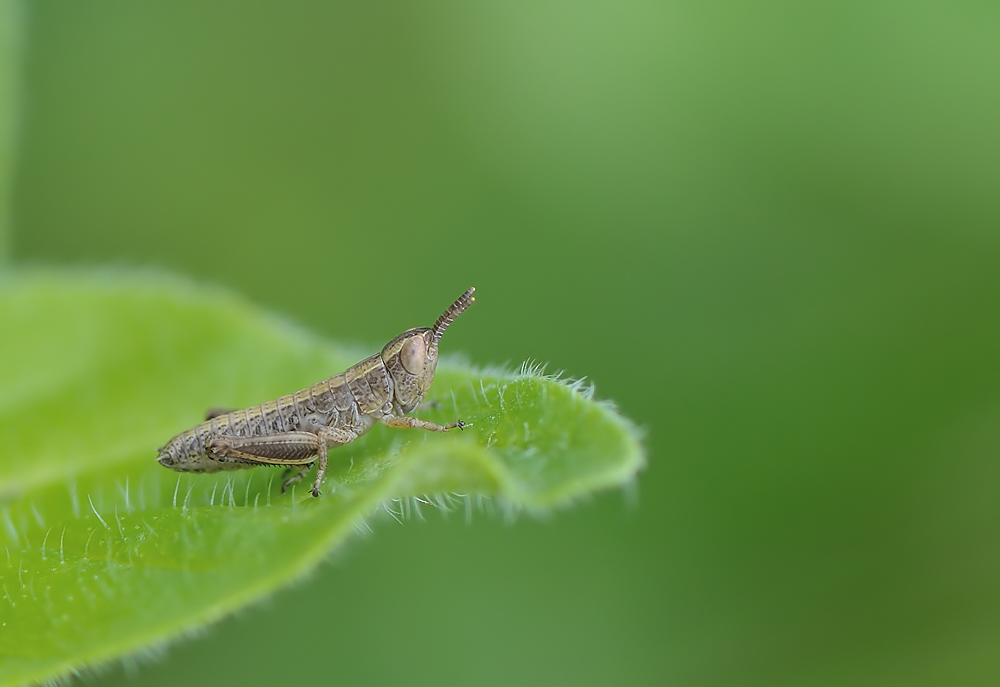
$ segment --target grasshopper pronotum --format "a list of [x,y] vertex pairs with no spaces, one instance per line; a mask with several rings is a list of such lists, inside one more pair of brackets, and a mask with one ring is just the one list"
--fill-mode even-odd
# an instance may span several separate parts
[[311,492],[316,497],[327,467],[329,449],[349,443],[365,433],[377,422],[396,428],[416,428],[440,432],[467,426],[460,420],[442,425],[406,416],[422,402],[433,380],[438,357],[438,344],[447,327],[474,301],[474,288],[470,288],[439,317],[433,327],[409,329],[391,340],[381,351],[352,366],[344,372],[289,395],[241,410],[209,410],[204,422],[174,437],[158,450],[160,464],[173,470],[191,472],[212,472],[265,465],[286,467],[282,490],[299,481],[317,461],[318,468]]

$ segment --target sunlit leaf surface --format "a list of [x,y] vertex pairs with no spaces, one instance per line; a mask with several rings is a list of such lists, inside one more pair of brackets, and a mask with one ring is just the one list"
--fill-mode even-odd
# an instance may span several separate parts
[[531,373],[486,373],[443,360],[430,395],[441,404],[422,416],[442,422],[460,418],[472,424],[468,430],[441,435],[377,427],[359,441],[334,451],[322,498],[313,499],[302,485],[292,494],[280,495],[277,469],[262,468],[212,475],[180,475],[157,464],[155,448],[175,433],[200,421],[206,408],[255,404],[341,371],[367,353],[324,342],[227,294],[157,275],[34,273],[8,275],[0,288],[0,685],[12,685],[53,678],[114,657],[138,652],[206,624],[305,573],[371,515],[402,517],[415,508],[475,509],[485,496],[498,509],[545,511],[594,490],[629,483],[644,462],[632,427],[607,405],[591,400],[588,390]]

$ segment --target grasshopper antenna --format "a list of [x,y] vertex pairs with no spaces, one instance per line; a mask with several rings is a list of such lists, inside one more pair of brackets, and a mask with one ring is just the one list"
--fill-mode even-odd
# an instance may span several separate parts
[[443,334],[451,323],[475,301],[473,294],[475,291],[475,287],[471,287],[456,300],[437,320],[433,328],[434,338],[434,345],[436,346],[440,340]]

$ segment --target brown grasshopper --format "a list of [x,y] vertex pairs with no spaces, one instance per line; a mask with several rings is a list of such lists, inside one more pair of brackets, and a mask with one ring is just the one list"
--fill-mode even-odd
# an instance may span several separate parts
[[352,442],[379,422],[394,428],[417,428],[439,432],[467,426],[460,419],[444,426],[408,416],[425,398],[436,371],[439,341],[450,323],[475,301],[471,287],[439,317],[433,327],[409,329],[391,340],[380,352],[352,366],[344,372],[289,395],[241,410],[208,410],[204,422],[174,437],[157,451],[159,464],[174,470],[188,472],[213,472],[266,465],[286,467],[281,491],[300,480],[317,461],[318,468],[311,492],[316,498],[328,463],[328,449]]

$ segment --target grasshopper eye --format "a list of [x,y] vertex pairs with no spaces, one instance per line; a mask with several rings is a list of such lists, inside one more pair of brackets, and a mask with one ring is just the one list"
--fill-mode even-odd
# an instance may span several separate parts
[[413,336],[404,343],[400,351],[400,361],[405,370],[411,374],[417,375],[422,371],[425,363],[426,355],[426,348],[422,337],[418,336]]

